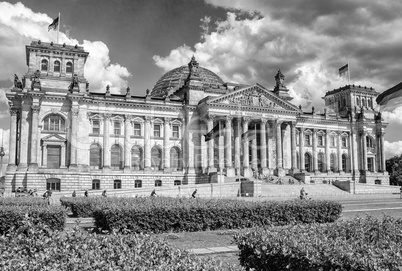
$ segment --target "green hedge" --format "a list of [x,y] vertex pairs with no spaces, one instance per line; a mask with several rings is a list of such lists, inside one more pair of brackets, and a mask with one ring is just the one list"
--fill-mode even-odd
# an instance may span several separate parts
[[235,240],[240,250],[240,262],[242,266],[256,270],[368,270],[402,270],[402,220],[388,217],[381,218],[367,217],[359,218],[349,221],[344,221],[327,224],[293,225],[289,226],[251,229],[242,231],[235,236]]
[[48,204],[47,201],[43,200],[43,198],[37,197],[11,197],[1,198],[0,196],[0,206],[19,206],[23,205],[28,206],[35,206],[46,205]]
[[[175,270],[190,271],[207,270],[214,271],[225,270],[223,265],[212,259],[205,260],[180,250],[169,247],[167,243],[159,239],[153,238],[147,235],[121,235],[117,234],[105,235],[97,235],[77,229],[66,230],[62,235],[57,231],[53,231],[42,225],[37,225],[26,219],[23,225],[17,231],[4,236],[0,236],[0,270],[89,270],[162,270],[171,271]],[[236,270],[229,266],[226,270]]]
[[64,207],[60,206],[0,206],[0,234],[3,234],[11,229],[20,227],[22,224],[22,222],[27,215],[32,218],[35,223],[43,223],[49,226],[50,228],[58,230],[63,230],[65,226],[66,218],[66,212]]
[[104,230],[115,230],[120,231],[127,230],[138,233],[143,232],[161,233],[165,232],[196,231],[223,229],[235,229],[269,225],[281,225],[318,222],[319,223],[332,222],[339,218],[343,207],[338,203],[327,201],[306,201],[296,200],[280,202],[274,201],[250,202],[252,201],[220,199],[188,199],[166,198],[161,197],[155,198],[148,197],[144,198],[109,199],[103,203],[100,203],[94,211],[95,226]]

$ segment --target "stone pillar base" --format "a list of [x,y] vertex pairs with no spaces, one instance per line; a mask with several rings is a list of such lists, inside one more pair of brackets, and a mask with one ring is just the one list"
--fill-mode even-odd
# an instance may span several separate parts
[[300,170],[296,168],[292,168],[289,170],[289,174],[292,175],[293,175],[300,172]]
[[274,175],[277,175],[279,177],[284,177],[286,173],[284,169],[282,168],[277,168],[275,171],[276,174]]
[[152,168],[150,167],[145,167],[144,169],[145,170],[143,171],[147,173],[152,172]]
[[124,166],[123,172],[126,173],[131,173],[131,168],[127,166],[125,168]]
[[217,171],[218,170],[214,167],[209,167],[207,168],[207,172],[208,174],[212,173],[216,173]]
[[248,167],[244,167],[243,170],[243,174],[241,174],[245,177],[252,177],[252,172],[250,168]]
[[16,171],[17,167],[15,164],[8,164],[6,170],[6,172],[12,171],[10,172]]
[[28,171],[33,172],[38,172],[38,168],[39,168],[37,163],[31,163],[30,165],[29,163]]
[[186,169],[186,173],[189,174],[195,174],[195,168],[193,167],[189,167]]
[[235,177],[235,169],[233,168],[226,168],[226,176],[229,177]]
[[102,172],[111,172],[111,170],[110,166],[105,166],[102,168]]
[[262,174],[265,175],[270,175],[270,170],[267,168],[265,167],[261,169]]
[[28,165],[24,163],[20,163],[17,168],[17,171],[26,171],[28,167]]
[[70,164],[68,168],[68,171],[73,172],[78,172],[79,170],[79,168],[77,164]]
[[170,168],[165,168],[163,169],[164,173],[172,173],[172,169]]

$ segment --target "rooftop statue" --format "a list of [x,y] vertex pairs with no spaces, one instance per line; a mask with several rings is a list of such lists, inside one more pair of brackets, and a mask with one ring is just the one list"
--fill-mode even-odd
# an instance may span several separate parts
[[40,77],[40,71],[38,70],[37,69],[31,77],[31,89],[33,90],[35,88],[41,88]]
[[281,88],[286,88],[285,84],[284,86],[284,81],[285,77],[282,73],[280,69],[279,68],[278,72],[275,77],[276,85],[276,87]]
[[17,88],[22,89],[23,87],[22,83],[21,82],[16,74],[14,74],[14,87]]

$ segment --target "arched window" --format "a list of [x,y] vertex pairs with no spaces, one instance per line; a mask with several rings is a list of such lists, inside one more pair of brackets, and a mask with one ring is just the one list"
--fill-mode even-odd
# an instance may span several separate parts
[[371,137],[367,136],[366,137],[366,142],[367,148],[373,148],[373,141]]
[[160,149],[158,147],[154,146],[151,151],[151,167],[152,167],[157,170],[161,168],[162,158],[162,153]]
[[162,186],[162,180],[155,180],[155,187]]
[[357,106],[360,106],[360,98],[358,97],[356,97],[356,102]]
[[142,180],[135,180],[135,188],[141,188],[142,186]]
[[55,62],[54,60],[54,72],[55,72],[59,73],[60,71],[60,61],[56,60]]
[[59,115],[55,114],[51,114],[44,119],[43,128],[44,131],[50,131],[65,132],[65,120]]
[[346,154],[342,154],[342,169],[344,172],[348,172],[347,169],[347,160],[348,162],[347,156]]
[[373,108],[372,99],[370,98],[366,101],[368,101],[368,106],[369,108]]
[[142,148],[138,146],[133,146],[131,150],[131,165],[134,170],[138,170],[143,169],[143,155]]
[[48,69],[48,60],[44,59],[42,59],[41,64],[41,71],[47,71]]
[[323,172],[324,172],[324,155],[321,151],[320,154],[319,152],[317,157],[318,167],[318,171]]
[[122,153],[121,148],[118,144],[114,144],[111,148],[111,168],[117,170],[122,168]]
[[102,166],[101,162],[102,154],[102,149],[100,145],[95,143],[90,145],[90,168],[93,169],[100,169]]
[[312,172],[312,170],[311,155],[309,153],[305,153],[305,170],[308,172]]
[[66,63],[66,73],[72,74],[73,72],[73,66],[72,61],[71,63],[70,61]]
[[336,155],[333,153],[331,153],[330,156],[330,170],[334,172],[336,169]]
[[181,169],[180,151],[177,147],[172,147],[170,151],[170,166],[173,170],[177,170]]
[[365,107],[366,107],[366,101],[363,97],[362,99],[362,106]]

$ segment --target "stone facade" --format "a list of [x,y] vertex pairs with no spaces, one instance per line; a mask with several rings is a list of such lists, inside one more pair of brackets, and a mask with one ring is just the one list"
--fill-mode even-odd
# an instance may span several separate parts
[[[248,85],[225,83],[214,73],[199,66],[194,56],[187,66],[180,67],[164,75],[145,96],[132,96],[128,87],[122,94],[112,94],[108,85],[104,93],[92,93],[84,74],[84,66],[88,54],[83,47],[33,42],[26,49],[28,72],[6,93],[10,106],[10,158],[6,173],[5,187],[7,191],[13,191],[18,187],[66,191],[86,189],[126,189],[208,183],[214,180],[228,182],[239,175],[250,178],[257,175],[293,176],[298,179],[317,183],[337,180],[372,184],[377,183],[388,184],[389,178],[385,170],[384,145],[384,131],[387,125],[375,109],[375,97],[379,94],[370,88],[350,85],[325,93],[325,113],[307,112],[291,103],[292,98],[284,83],[285,76],[279,71],[275,77],[276,87],[270,90],[258,84]],[[207,134],[213,135],[209,141],[205,141]]]

